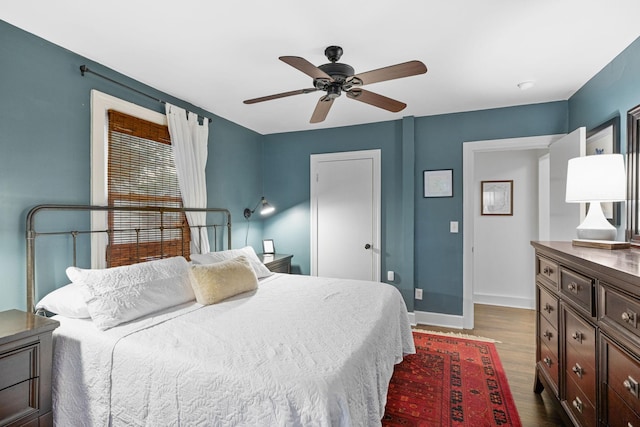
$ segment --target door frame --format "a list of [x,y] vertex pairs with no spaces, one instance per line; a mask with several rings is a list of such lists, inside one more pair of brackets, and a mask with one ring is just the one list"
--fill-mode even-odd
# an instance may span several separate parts
[[476,189],[474,185],[475,177],[475,153],[480,152],[547,149],[554,142],[564,136],[563,134],[528,137],[464,142],[463,147],[463,265],[463,309],[462,328],[467,329],[473,329],[474,325],[473,276],[473,248],[475,207],[474,202],[474,196]]
[[373,149],[371,150],[360,150],[356,151],[315,154],[310,154],[310,188],[311,230],[310,267],[312,276],[317,276],[317,206],[316,189],[314,185],[314,176],[316,169],[316,165],[321,162],[332,161],[345,161],[363,159],[371,159],[373,163],[373,175],[372,180],[374,212],[373,211],[374,233],[372,242],[374,281],[380,281],[381,271],[381,174],[381,149]]

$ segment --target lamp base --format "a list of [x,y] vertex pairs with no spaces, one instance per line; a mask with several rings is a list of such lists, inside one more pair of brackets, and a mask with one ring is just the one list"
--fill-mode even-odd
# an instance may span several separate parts
[[573,246],[585,247],[601,249],[607,249],[611,250],[618,249],[626,249],[630,248],[630,243],[628,242],[613,241],[605,240],[591,240],[575,239],[571,242]]
[[612,241],[616,239],[617,233],[617,229],[607,221],[602,211],[600,202],[590,202],[589,209],[587,215],[582,223],[577,228],[577,235],[578,239],[591,240],[608,240]]

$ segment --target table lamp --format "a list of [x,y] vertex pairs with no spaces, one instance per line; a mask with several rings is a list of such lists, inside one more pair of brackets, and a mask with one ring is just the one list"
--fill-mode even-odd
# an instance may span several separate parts
[[601,202],[614,202],[626,200],[626,177],[623,154],[601,154],[574,158],[568,161],[566,192],[566,203],[589,203],[588,212],[584,220],[577,228],[577,238],[585,240],[599,240],[614,241],[618,231],[604,216],[601,206]]

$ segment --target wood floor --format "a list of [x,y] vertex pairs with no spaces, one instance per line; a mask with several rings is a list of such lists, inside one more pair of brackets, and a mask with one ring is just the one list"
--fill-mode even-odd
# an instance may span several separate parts
[[509,383],[522,423],[524,427],[539,427],[564,426],[563,421],[550,396],[546,390],[541,394],[533,393],[535,362],[535,310],[530,310],[475,304],[474,330],[465,330],[419,325],[418,328],[437,331],[463,333],[490,338],[501,341],[495,344],[508,379]]

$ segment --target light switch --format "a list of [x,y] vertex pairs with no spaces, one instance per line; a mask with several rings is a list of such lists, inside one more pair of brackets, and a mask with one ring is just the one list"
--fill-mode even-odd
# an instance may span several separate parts
[[456,221],[451,221],[450,224],[450,232],[453,233],[458,233],[458,222]]
[[387,281],[394,281],[395,276],[394,271],[387,271]]

